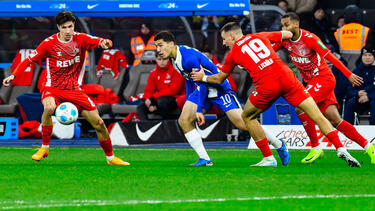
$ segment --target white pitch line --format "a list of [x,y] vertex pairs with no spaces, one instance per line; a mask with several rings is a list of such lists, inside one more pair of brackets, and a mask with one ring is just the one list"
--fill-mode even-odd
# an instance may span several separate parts
[[171,200],[129,200],[125,201],[111,200],[80,200],[64,201],[54,200],[42,202],[26,201],[21,200],[9,201],[0,201],[0,209],[6,210],[17,209],[32,209],[41,208],[64,207],[72,207],[95,206],[105,206],[126,205],[149,204],[167,204],[190,203],[215,202],[236,201],[253,201],[276,200],[301,199],[317,199],[358,198],[375,198],[375,194],[364,194],[342,195],[337,195],[334,194],[330,195],[297,195],[285,196],[253,197],[233,198],[199,199],[193,199]]

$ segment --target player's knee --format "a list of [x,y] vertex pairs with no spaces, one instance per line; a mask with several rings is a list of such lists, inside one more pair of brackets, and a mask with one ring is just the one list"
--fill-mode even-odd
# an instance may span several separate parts
[[52,115],[54,112],[56,108],[56,106],[55,105],[51,105],[47,104],[48,105],[44,105],[44,113],[48,115]]
[[242,119],[244,120],[248,119],[249,120],[253,119],[254,117],[253,113],[245,111],[241,114]]
[[105,126],[104,122],[101,118],[97,118],[99,119],[94,120],[92,125],[95,129],[100,130],[105,128]]
[[329,119],[330,122],[335,128],[341,123],[342,119],[340,118],[336,119]]

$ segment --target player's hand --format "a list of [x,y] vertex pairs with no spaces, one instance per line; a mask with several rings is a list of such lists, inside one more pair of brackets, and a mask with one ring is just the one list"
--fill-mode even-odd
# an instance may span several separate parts
[[98,79],[101,78],[102,74],[103,76],[103,70],[99,70],[98,72],[97,70],[96,76]]
[[145,104],[148,109],[150,107],[152,103],[150,99],[149,98],[145,100]]
[[369,102],[369,99],[367,95],[364,95],[362,96],[358,99],[359,104],[360,103],[365,103]]
[[358,96],[361,97],[364,95],[367,95],[367,92],[365,90],[361,90],[358,92]]
[[198,82],[202,81],[203,77],[205,74],[203,68],[201,68],[199,72],[191,72],[191,77],[194,81]]
[[7,78],[3,79],[3,86],[8,87],[11,83],[13,79],[14,81],[15,76],[13,75],[8,76]]
[[104,49],[108,49],[112,47],[113,45],[112,41],[108,39],[104,39],[100,44],[100,47]]
[[152,105],[149,107],[149,111],[152,112],[156,111],[157,109],[158,108],[154,105]]
[[196,113],[196,115],[197,121],[199,126],[201,126],[205,124],[205,118],[203,114],[204,113]]
[[350,75],[348,79],[353,86],[359,86],[363,84],[363,78],[353,73],[353,74]]

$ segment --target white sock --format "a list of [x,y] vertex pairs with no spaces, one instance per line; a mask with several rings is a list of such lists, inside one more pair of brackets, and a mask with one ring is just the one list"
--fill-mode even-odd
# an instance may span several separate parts
[[282,146],[282,142],[278,139],[272,134],[267,131],[268,130],[263,129],[267,139],[270,144],[276,149],[280,148]]
[[112,161],[112,160],[114,157],[114,155],[110,156],[106,156],[106,158],[108,161]]
[[195,151],[198,155],[199,157],[208,160],[210,160],[210,158],[207,153],[204,146],[200,135],[196,129],[194,129],[184,134],[187,140],[191,146]]
[[319,145],[315,147],[313,147],[314,150],[319,151],[321,148],[321,146]]
[[341,147],[337,149],[338,154],[340,152],[347,152],[347,151],[345,147]]
[[368,143],[364,148],[364,150],[367,150],[371,145],[371,143]]
[[49,145],[43,145],[42,143],[42,147],[45,147],[48,151],[49,149]]
[[272,155],[271,155],[267,157],[262,158],[265,160],[275,160],[275,157]]

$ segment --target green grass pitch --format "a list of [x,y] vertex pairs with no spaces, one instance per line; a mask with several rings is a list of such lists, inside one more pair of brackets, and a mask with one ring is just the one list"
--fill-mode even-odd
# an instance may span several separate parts
[[196,155],[192,149],[155,149],[133,148],[115,148],[116,155],[131,163],[131,166],[108,166],[101,148],[51,148],[49,157],[38,163],[31,160],[32,148],[0,148],[0,209],[16,209],[89,210],[319,210],[375,210],[375,165],[371,165],[368,156],[361,151],[350,151],[362,164],[362,168],[349,168],[344,161],[337,158],[335,151],[326,150],[323,158],[310,165],[301,164],[300,160],[309,152],[291,150],[292,159],[290,165],[285,168],[279,160],[279,167],[248,167],[260,160],[262,154],[257,150],[235,149],[209,149],[208,151],[215,165],[211,167],[188,167],[187,165],[195,161]]

